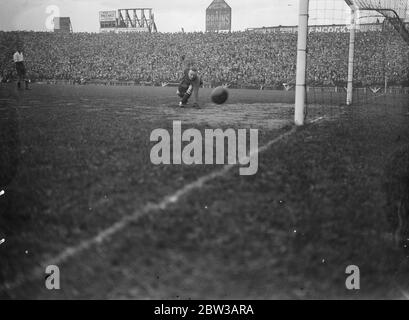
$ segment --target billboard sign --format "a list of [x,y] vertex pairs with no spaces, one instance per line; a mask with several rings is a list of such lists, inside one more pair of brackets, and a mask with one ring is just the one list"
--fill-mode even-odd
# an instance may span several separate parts
[[100,31],[102,33],[117,33],[117,28],[115,27],[113,28],[101,28]]
[[[313,25],[309,27],[309,33],[347,33],[351,30],[349,25]],[[255,28],[247,29],[247,31],[250,31],[264,33],[292,33],[294,34],[298,32],[298,26],[278,26],[276,27],[269,27]],[[380,32],[388,26],[381,23],[373,23],[369,24],[359,24],[356,31],[363,32]],[[405,24],[405,26],[409,29],[409,24]]]
[[231,7],[223,0],[214,0],[206,10],[206,31],[209,32],[227,31],[231,31],[232,11]]
[[117,32],[119,33],[123,33],[140,32],[149,32],[149,28],[147,27],[130,27],[128,28],[117,28]]
[[101,11],[100,14],[100,22],[116,22],[116,11]]

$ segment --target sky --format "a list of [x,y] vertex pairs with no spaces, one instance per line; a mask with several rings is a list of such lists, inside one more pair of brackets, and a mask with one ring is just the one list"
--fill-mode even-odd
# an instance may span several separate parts
[[[54,16],[70,17],[74,32],[99,32],[99,11],[106,11],[124,8],[133,8],[144,7],[153,8],[156,24],[159,32],[179,32],[183,28],[186,32],[205,31],[205,11],[213,0],[76,0],[0,0],[0,31],[19,30],[52,31],[51,21]],[[298,25],[298,0],[225,0],[232,8],[232,29],[236,31],[256,27],[286,25]],[[310,0],[310,24],[346,24],[349,20],[346,6],[344,0]]]
[[[6,31],[17,30],[47,31],[51,16],[56,13],[56,7],[62,17],[69,16],[71,20],[74,32],[99,32],[99,11],[144,7],[153,8],[156,24],[159,32],[180,32],[182,27],[186,32],[205,31],[205,10],[213,0],[119,0],[0,0],[0,30]],[[225,0],[232,8],[232,30],[243,30],[247,28],[278,25],[296,25],[298,20],[298,0]]]

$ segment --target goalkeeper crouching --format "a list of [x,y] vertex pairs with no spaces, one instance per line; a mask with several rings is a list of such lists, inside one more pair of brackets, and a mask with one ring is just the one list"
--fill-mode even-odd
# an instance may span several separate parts
[[199,91],[200,87],[203,83],[200,77],[196,68],[192,67],[185,70],[183,78],[180,84],[178,89],[177,94],[181,99],[179,106],[182,108],[186,106],[191,96],[193,95],[194,102],[193,106],[199,108],[198,98],[199,100]]

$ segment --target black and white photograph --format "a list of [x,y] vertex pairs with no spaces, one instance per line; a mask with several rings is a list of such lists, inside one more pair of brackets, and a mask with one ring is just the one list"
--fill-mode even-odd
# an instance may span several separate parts
[[311,300],[409,300],[409,0],[63,0],[0,0],[0,300],[126,300],[151,302],[146,319],[212,318],[218,316],[244,320],[260,315],[256,301]]

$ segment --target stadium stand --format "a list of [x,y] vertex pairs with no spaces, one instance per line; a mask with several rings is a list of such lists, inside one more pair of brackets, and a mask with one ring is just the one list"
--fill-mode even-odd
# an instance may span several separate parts
[[[81,82],[91,80],[103,83],[110,81],[162,84],[178,81],[183,71],[181,56],[193,57],[197,66],[201,71],[205,84],[209,86],[228,84],[233,87],[261,87],[282,88],[283,83],[294,83],[296,66],[296,34],[284,33],[265,34],[246,31],[229,33],[159,33],[155,34],[143,33],[111,34],[82,33],[62,34],[39,32],[0,32],[0,44],[10,50],[4,50],[0,59],[0,74],[4,80],[12,79],[14,70],[10,58],[17,42],[23,45],[30,78],[34,81],[49,80],[65,80]],[[355,80],[365,86],[384,84],[385,65],[384,60],[386,55],[390,85],[407,85],[409,77],[409,54],[404,43],[398,36],[389,38],[387,47],[381,42],[385,40],[376,32],[367,32],[358,38],[357,62]],[[315,33],[310,35],[310,60],[307,77],[311,85],[344,85],[347,77],[348,33]],[[386,49],[378,50],[381,46]]]

